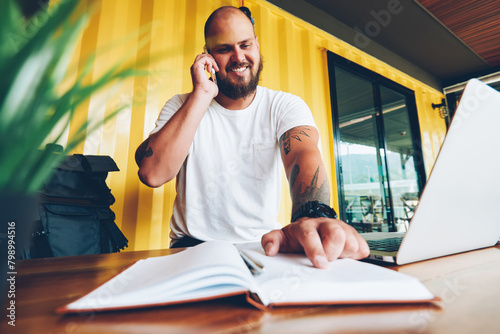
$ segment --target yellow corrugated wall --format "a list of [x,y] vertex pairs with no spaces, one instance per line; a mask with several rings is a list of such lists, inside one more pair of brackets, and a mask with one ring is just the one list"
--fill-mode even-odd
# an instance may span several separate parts
[[[189,69],[196,55],[201,52],[204,44],[203,29],[205,20],[214,9],[224,5],[240,6],[244,1],[230,0],[104,0],[85,0],[80,3],[81,11],[93,7],[95,13],[78,46],[74,61],[82,67],[86,54],[97,51],[92,74],[102,73],[103,67],[128,55],[133,59],[151,60],[149,68],[153,71],[152,75],[123,83],[115,97],[109,99],[103,94],[94,97],[79,110],[79,115],[69,128],[69,135],[75,132],[77,121],[101,119],[121,102],[132,101],[133,106],[92,134],[76,149],[75,153],[110,155],[116,162],[121,172],[109,173],[108,184],[117,201],[112,208],[116,214],[116,222],[129,240],[129,250],[167,248],[169,244],[169,228],[168,224],[175,195],[175,181],[171,182],[157,189],[151,189],[140,183],[134,158],[135,149],[148,135],[153,127],[159,111],[168,98],[178,93],[190,91],[192,87]],[[246,0],[243,4],[251,9],[256,22],[256,30],[264,60],[264,68],[261,85],[274,89],[288,91],[302,97],[310,107],[320,131],[323,155],[331,183],[332,204],[336,206],[337,198],[333,145],[329,85],[326,57],[327,49],[415,91],[420,124],[426,171],[430,171],[446,131],[444,122],[431,107],[431,103],[441,102],[442,94],[397,70],[305,22],[262,0]],[[113,47],[105,52],[101,50],[105,45],[121,40],[148,23],[152,26],[149,32],[150,42],[140,47],[137,38]],[[282,183],[282,203],[278,220],[284,224],[288,222],[291,208],[287,182]],[[152,55],[162,54],[158,61],[152,61]]]

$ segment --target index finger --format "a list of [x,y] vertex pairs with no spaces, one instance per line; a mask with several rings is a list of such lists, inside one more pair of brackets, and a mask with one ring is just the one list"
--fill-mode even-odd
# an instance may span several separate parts
[[304,252],[309,259],[315,267],[320,268],[329,268],[329,262],[326,256],[320,236],[318,230],[317,224],[311,224],[297,223],[296,221],[294,228],[294,233],[298,242],[302,245]]
[[[209,72],[213,69],[217,71],[218,73],[219,69],[218,65],[217,63],[212,55],[205,50],[204,50],[202,54],[199,55],[197,59],[199,59],[202,57],[204,57],[205,65],[206,65]],[[208,62],[206,61],[207,59],[208,61]]]

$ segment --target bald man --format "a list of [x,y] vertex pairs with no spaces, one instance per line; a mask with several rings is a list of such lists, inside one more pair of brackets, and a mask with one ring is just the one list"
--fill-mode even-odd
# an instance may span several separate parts
[[[329,188],[327,176],[318,147],[319,135],[310,110],[303,100],[294,95],[258,86],[260,75],[263,67],[258,38],[255,33],[250,13],[235,7],[221,7],[212,13],[205,24],[205,52],[196,56],[191,71],[193,89],[190,93],[175,95],[164,105],[151,135],[137,148],[136,157],[141,181],[151,187],[158,187],[176,177],[177,193],[171,219],[171,247],[189,247],[208,240],[224,240],[236,243],[260,241],[267,255],[272,256],[279,252],[304,252],[316,268],[327,268],[330,262],[340,257],[360,259],[368,255],[368,245],[353,228],[338,219],[333,209],[329,207]],[[282,162],[288,180],[292,202],[292,222],[284,227],[276,221],[280,198]],[[213,71],[216,77],[206,76]]]

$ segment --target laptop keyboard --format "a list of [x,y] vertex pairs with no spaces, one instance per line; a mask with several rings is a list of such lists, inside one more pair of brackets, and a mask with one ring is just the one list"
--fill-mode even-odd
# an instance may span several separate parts
[[398,250],[402,241],[403,237],[403,236],[399,237],[395,237],[382,239],[372,240],[367,240],[370,249],[375,250],[389,252],[394,252]]

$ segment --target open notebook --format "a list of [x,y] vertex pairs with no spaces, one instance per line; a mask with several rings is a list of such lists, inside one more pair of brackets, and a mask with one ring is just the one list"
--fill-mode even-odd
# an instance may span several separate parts
[[[495,245],[500,238],[500,218],[498,211],[500,196],[500,179],[498,175],[500,168],[500,93],[477,79],[468,82],[438,156],[406,233],[363,233],[362,235],[372,248],[370,258],[400,264],[404,264]],[[385,249],[376,247],[374,241],[385,243]]]
[[[363,262],[347,259],[332,261],[330,269],[321,269],[313,268],[310,261],[302,254],[279,254],[274,257],[266,257],[260,245],[253,244],[237,247],[230,243],[218,241],[209,241],[175,254],[171,255],[140,260],[119,274],[86,295],[58,309],[58,313],[70,313],[138,308],[189,302],[242,294],[246,295],[249,302],[258,308],[265,309],[272,306],[288,305],[331,304],[388,303],[411,303],[432,301],[436,298],[415,278],[386,268]],[[263,273],[253,276],[240,255],[238,248],[242,248],[248,256],[264,265]]]

